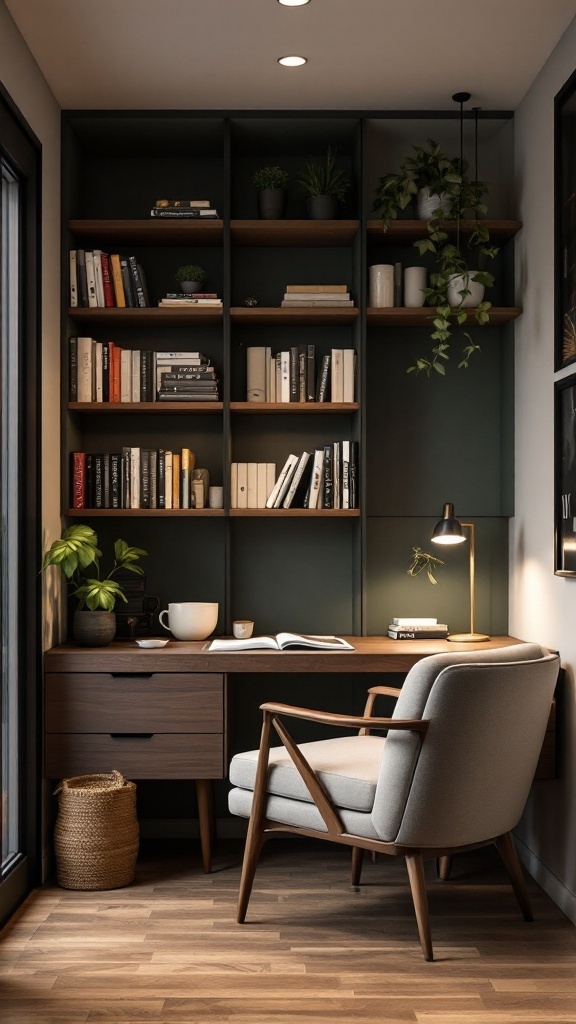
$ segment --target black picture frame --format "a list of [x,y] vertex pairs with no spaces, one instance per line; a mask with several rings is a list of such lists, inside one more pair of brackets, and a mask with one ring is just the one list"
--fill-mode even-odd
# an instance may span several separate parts
[[560,370],[576,361],[576,70],[555,97],[555,371]]
[[576,373],[555,382],[555,495],[554,499],[555,517],[555,575],[576,577]]

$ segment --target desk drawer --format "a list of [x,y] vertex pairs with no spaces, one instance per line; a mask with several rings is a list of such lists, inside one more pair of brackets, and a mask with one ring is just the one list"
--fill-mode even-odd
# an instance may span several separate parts
[[114,769],[119,770],[129,779],[182,779],[223,778],[227,772],[224,762],[224,744],[222,734],[158,734],[135,736],[131,735],[61,734],[52,733],[46,736],[45,749],[45,777],[55,779],[83,774],[109,772]]
[[45,678],[45,728],[48,733],[121,733],[128,732],[179,733],[218,733],[223,731],[224,707],[224,683],[222,675],[209,673],[185,673],[115,674],[103,673],[48,673]]

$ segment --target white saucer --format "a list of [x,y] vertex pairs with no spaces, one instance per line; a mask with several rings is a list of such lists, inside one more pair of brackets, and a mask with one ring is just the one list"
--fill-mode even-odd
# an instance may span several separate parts
[[161,648],[165,646],[170,640],[164,639],[141,639],[134,641],[142,648]]

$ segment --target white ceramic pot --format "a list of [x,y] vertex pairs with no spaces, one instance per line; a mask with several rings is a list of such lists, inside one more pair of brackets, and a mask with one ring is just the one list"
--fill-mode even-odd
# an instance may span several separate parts
[[427,269],[424,267],[406,267],[404,271],[404,306],[413,308],[422,307],[425,301],[424,289],[427,287]]
[[[484,285],[472,279],[477,272],[473,270],[466,274],[462,275],[453,275],[448,286],[447,293],[448,302],[451,307],[470,308],[476,307],[483,301],[485,289]],[[465,289],[470,293],[463,297],[460,294]]]
[[417,196],[417,206],[418,218],[422,220],[428,220],[432,218],[434,211],[440,208],[447,215],[450,211],[450,199],[446,196],[441,196],[430,192],[430,188],[426,187],[419,190]]
[[[168,607],[160,613],[159,620],[163,628],[170,630],[178,640],[197,641],[206,639],[216,627],[218,616],[218,603],[200,602],[183,602],[181,603],[170,603]],[[168,625],[163,620],[164,615],[168,615]]]
[[389,265],[373,265],[369,267],[369,305],[374,308],[393,307],[394,303],[394,264]]

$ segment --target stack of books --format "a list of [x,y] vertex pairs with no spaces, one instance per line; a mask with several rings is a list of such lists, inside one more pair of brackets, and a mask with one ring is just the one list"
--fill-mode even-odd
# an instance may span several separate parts
[[354,307],[354,302],[350,296],[347,285],[343,284],[329,285],[294,285],[287,285],[281,308],[334,307]]
[[247,386],[246,401],[255,403],[324,402],[328,401],[349,403],[354,402],[356,357],[354,349],[333,349],[328,353],[317,358],[316,345],[295,345],[288,349],[274,354],[270,347],[247,347]]
[[448,635],[448,626],[438,622],[437,618],[414,618],[401,617],[393,618],[388,628],[388,637],[396,639],[446,639]]
[[218,213],[216,209],[212,207],[210,200],[206,199],[196,200],[186,199],[160,199],[155,201],[154,206],[150,212],[150,216],[156,218],[193,219],[197,218],[218,219]]
[[190,448],[182,448],[180,452],[162,449],[152,449],[136,447],[123,447],[120,453],[89,453],[78,451],[71,453],[71,504],[73,508],[162,509],[178,509],[201,508],[206,504],[209,479],[207,469],[195,469],[196,457]]
[[158,401],[198,402],[219,401],[219,385],[215,369],[207,357],[197,353],[182,353],[156,354],[156,397]]
[[157,303],[159,307],[209,306],[222,308],[222,299],[215,293],[205,293],[197,292],[192,294],[182,293],[169,293]]
[[92,250],[74,249],[69,253],[70,287],[70,304],[71,308],[82,307],[107,308],[142,307],[150,306],[145,276],[141,265],[133,255],[109,254],[99,249]]

